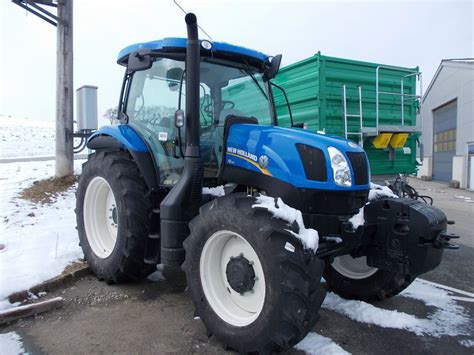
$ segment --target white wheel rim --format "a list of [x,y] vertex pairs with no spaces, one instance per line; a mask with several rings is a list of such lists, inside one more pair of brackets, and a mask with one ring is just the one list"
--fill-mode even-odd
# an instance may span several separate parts
[[355,258],[348,254],[342,256],[336,257],[331,265],[336,271],[342,275],[351,279],[364,279],[369,277],[376,273],[378,269],[367,265],[367,260],[366,256]]
[[112,252],[115,246],[117,238],[118,222],[117,208],[113,192],[109,184],[104,178],[97,176],[92,179],[89,183],[86,190],[83,207],[83,211],[85,230],[87,239],[92,250],[99,258],[107,258]]
[[[231,325],[240,327],[248,325],[255,321],[261,313],[265,299],[265,279],[263,269],[260,261],[253,247],[240,235],[234,232],[226,230],[222,230],[215,233],[207,240],[202,251],[200,261],[200,275],[202,287],[207,300],[210,306],[219,317]],[[252,290],[241,294],[232,289],[227,279],[226,272],[227,265],[231,257],[237,257],[242,254],[251,263],[255,274],[255,283]]]

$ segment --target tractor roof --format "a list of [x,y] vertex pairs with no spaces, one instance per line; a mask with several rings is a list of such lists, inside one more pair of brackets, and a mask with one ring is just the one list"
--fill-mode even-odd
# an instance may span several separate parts
[[[174,48],[185,49],[187,40],[186,38],[166,38],[159,40],[134,44],[126,47],[119,52],[118,59],[118,63],[125,66],[129,54],[136,51],[141,50],[161,51]],[[223,42],[212,42],[208,41],[212,44],[212,52],[221,52],[231,54],[238,54],[261,61],[268,61],[269,56],[257,51],[243,47],[237,46]]]

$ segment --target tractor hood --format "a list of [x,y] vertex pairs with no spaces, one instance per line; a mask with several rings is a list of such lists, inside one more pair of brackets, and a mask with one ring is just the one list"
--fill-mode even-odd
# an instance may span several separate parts
[[[368,159],[363,149],[355,143],[338,137],[309,132],[304,130],[249,124],[235,124],[230,127],[226,143],[226,153],[225,160],[226,166],[230,166],[245,169],[274,178],[298,188],[339,191],[368,190],[370,180]],[[329,150],[330,147],[336,148],[345,158],[349,166],[352,182],[351,186],[341,186],[335,183]]]

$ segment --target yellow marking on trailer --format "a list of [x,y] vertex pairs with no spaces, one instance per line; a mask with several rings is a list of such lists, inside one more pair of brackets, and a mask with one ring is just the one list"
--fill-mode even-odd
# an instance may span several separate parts
[[260,170],[263,174],[270,176],[272,176],[272,175],[268,169],[264,169],[260,167],[260,165],[256,162],[250,159],[240,155],[233,153],[227,152],[228,155],[234,156],[242,159],[250,163]]

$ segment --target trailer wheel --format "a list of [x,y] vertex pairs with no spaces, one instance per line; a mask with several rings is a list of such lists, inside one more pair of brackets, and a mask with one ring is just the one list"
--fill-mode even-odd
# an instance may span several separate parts
[[398,294],[410,285],[414,278],[409,275],[381,270],[367,265],[366,257],[353,258],[350,254],[336,257],[332,263],[327,263],[324,273],[324,277],[327,283],[328,290],[332,291],[347,299],[356,299],[365,301],[382,300],[392,297]]
[[147,189],[136,165],[128,152],[118,151],[100,151],[91,155],[87,162],[83,164],[83,169],[76,194],[76,210],[77,226],[80,243],[87,261],[93,272],[100,280],[104,280],[109,283],[114,283],[141,279],[154,271],[157,267],[144,263],[145,244],[148,235],[149,217],[151,213],[151,203]]
[[293,227],[281,220],[275,218],[266,210],[251,208],[256,199],[237,193],[224,197],[215,199],[202,207],[199,214],[190,224],[191,234],[185,241],[186,259],[184,265],[189,289],[196,311],[207,328],[209,335],[214,335],[228,347],[244,353],[257,352],[265,353],[289,348],[304,338],[317,321],[318,311],[325,296],[325,290],[320,281],[325,264],[312,254],[304,251],[299,241],[289,232]]

